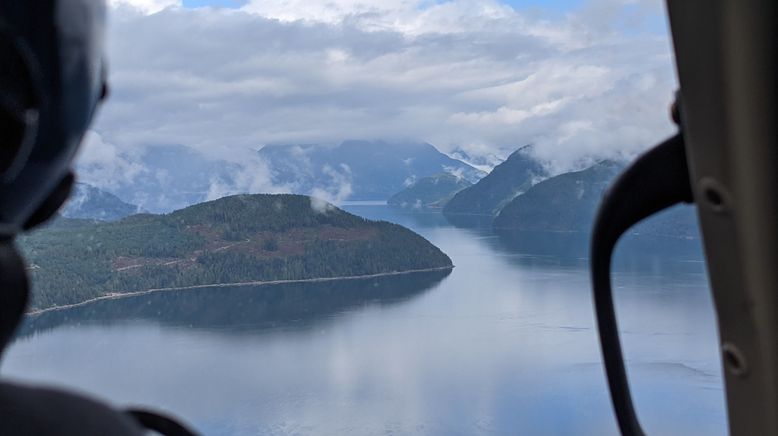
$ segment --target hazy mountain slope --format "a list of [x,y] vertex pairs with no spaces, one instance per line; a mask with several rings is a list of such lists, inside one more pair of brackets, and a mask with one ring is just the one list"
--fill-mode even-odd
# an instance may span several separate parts
[[495,167],[505,161],[494,153],[476,154],[469,153],[461,148],[458,148],[448,154],[453,158],[459,160],[485,172],[490,172]]
[[[165,213],[194,204],[232,194],[264,192],[288,192],[339,200],[352,199],[385,200],[418,179],[448,171],[474,182],[485,174],[467,164],[447,156],[427,143],[389,143],[381,141],[347,141],[335,147],[315,145],[291,146],[265,146],[257,152],[249,151],[239,159],[233,156],[231,161],[209,158],[193,148],[182,145],[155,145],[146,147],[137,158],[137,172],[130,177],[111,179],[110,191],[129,202],[154,213]],[[98,168],[80,168],[85,174],[101,174]],[[93,184],[102,187],[103,180],[95,179]]]
[[233,177],[242,170],[237,164],[221,161],[209,160],[194,149],[179,145],[147,147],[142,159],[144,173],[117,193],[140,205],[145,209],[154,212],[167,212],[206,200],[212,187],[218,183],[229,185]]
[[254,172],[253,162],[242,165],[221,160],[209,159],[193,148],[182,145],[150,145],[132,159],[134,172],[126,177],[111,176],[110,180],[94,176],[103,174],[99,167],[76,167],[83,174],[91,174],[90,184],[111,192],[128,202],[137,205],[143,210],[155,213],[165,213],[204,201],[209,198],[217,198],[224,195],[246,192],[236,180],[249,172]]
[[307,194],[321,190],[338,197],[360,200],[385,200],[416,180],[444,172],[458,175],[472,182],[482,177],[484,173],[462,162],[447,156],[430,144],[407,142],[362,141],[350,140],[333,147],[317,145],[276,145],[263,147],[258,153],[266,161],[273,175],[275,184],[292,186],[295,192]]
[[308,197],[295,195],[260,195],[233,196],[192,206],[166,215],[139,214],[111,223],[87,224],[75,226],[51,226],[20,239],[20,245],[28,260],[33,278],[34,309],[75,303],[111,293],[122,293],[158,288],[241,282],[288,280],[379,274],[410,270],[451,267],[451,260],[436,247],[414,232],[395,224],[370,221],[328,205],[323,208]]
[[406,208],[441,208],[458,192],[473,185],[463,178],[448,174],[440,174],[435,176],[427,177],[418,180],[408,187],[394,195],[388,200],[388,204]]
[[91,219],[107,221],[112,221],[137,213],[139,210],[138,206],[124,202],[116,196],[108,192],[87,184],[80,183],[76,183],[72,195],[59,212],[65,218]]
[[528,155],[529,146],[521,148],[510,155],[505,161],[498,165],[486,176],[480,180],[474,185],[457,193],[448,203],[442,212],[446,214],[497,215],[503,206],[528,189],[539,179],[545,177],[545,172],[541,165]]

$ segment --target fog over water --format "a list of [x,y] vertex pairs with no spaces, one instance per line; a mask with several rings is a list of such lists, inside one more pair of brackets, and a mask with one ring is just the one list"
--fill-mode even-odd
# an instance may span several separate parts
[[[348,435],[395,434],[469,435],[474,434],[616,434],[595,330],[585,250],[585,237],[565,235],[523,235],[500,238],[483,229],[457,228],[439,214],[404,214],[380,204],[351,204],[344,208],[359,215],[396,222],[416,230],[448,254],[456,266],[453,271],[352,281],[168,292],[102,302],[68,311],[53,312],[28,321],[0,367],[4,376],[27,381],[51,383],[90,392],[119,405],[142,404],[173,412],[209,435],[301,434]],[[614,275],[617,306],[633,389],[641,419],[649,434],[705,435],[726,434],[726,417],[713,309],[698,242],[670,245],[658,240],[618,251]]]

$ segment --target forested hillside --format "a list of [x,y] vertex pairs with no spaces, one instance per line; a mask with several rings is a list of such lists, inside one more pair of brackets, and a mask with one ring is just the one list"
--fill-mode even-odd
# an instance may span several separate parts
[[[592,228],[597,209],[608,186],[623,169],[625,165],[612,161],[604,161],[584,170],[562,174],[548,179],[537,184],[505,206],[492,224],[496,230],[518,230],[526,232],[576,232],[589,234]],[[629,234],[690,239],[698,238],[697,220],[693,208],[687,207],[676,207],[656,215],[630,229]]]
[[610,161],[605,161],[584,170],[566,173],[550,178],[536,185],[506,205],[494,220],[494,228],[516,228],[527,231],[547,231],[586,232],[590,230],[596,209],[606,188],[624,166]]
[[193,206],[165,215],[139,214],[111,223],[91,223],[87,221],[72,221],[65,225],[53,225],[20,239],[19,244],[27,257],[33,281],[33,309],[76,303],[111,293],[122,293],[158,288],[259,281],[289,280],[378,274],[413,270],[451,267],[451,260],[436,247],[414,232],[395,224],[367,220],[328,205],[322,208],[305,195],[235,195]]

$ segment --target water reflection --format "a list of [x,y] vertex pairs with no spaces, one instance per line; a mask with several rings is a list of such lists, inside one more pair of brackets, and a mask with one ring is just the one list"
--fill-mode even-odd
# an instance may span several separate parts
[[161,292],[118,299],[98,301],[88,305],[60,311],[52,311],[27,319],[17,336],[23,337],[65,325],[79,325],[88,324],[109,325],[130,321],[151,321],[164,325],[229,333],[260,333],[267,330],[289,329],[302,330],[329,319],[335,314],[369,306],[381,306],[402,303],[436,286],[451,273],[447,270],[353,280],[295,283],[264,286],[195,289],[183,291]]
[[[577,232],[532,232],[502,229],[495,232],[492,239],[495,250],[516,255],[519,262],[526,261],[536,262],[544,259],[555,265],[576,265],[587,267],[589,254],[590,238],[588,234]],[[690,268],[698,270],[704,265],[704,256],[700,239],[687,239],[668,237],[627,235],[620,240],[616,248],[613,259],[613,270],[639,270],[656,267],[657,262],[663,262],[665,267],[672,267]]]
[[[82,388],[119,404],[144,404],[173,411],[207,434],[223,435],[292,434],[340,435],[403,434],[433,435],[480,434],[604,435],[617,434],[601,362],[593,314],[584,240],[572,235],[527,234],[503,238],[486,229],[464,229],[450,226],[441,214],[412,214],[383,206],[351,205],[348,210],[369,218],[387,220],[411,227],[449,254],[456,267],[448,276],[400,277],[361,284],[341,282],[271,290],[246,288],[201,290],[108,301],[73,312],[53,313],[33,321],[10,349],[2,368],[5,376]],[[632,385],[641,419],[650,434],[704,435],[725,434],[726,424],[713,311],[702,262],[673,249],[655,256],[637,256],[638,261],[624,263],[614,274],[615,292]]]
[[490,215],[472,214],[446,214],[445,218],[448,223],[458,228],[480,230],[491,230],[494,217]]

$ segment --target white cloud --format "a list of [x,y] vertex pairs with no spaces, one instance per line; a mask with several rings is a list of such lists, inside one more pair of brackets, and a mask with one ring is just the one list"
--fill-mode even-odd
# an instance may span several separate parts
[[[377,139],[413,139],[429,142],[448,152],[460,148],[475,158],[487,158],[491,162],[524,144],[535,143],[534,152],[555,171],[576,167],[584,161],[612,156],[632,155],[660,139],[672,129],[665,110],[676,88],[667,36],[618,30],[625,20],[637,20],[660,9],[655,1],[594,0],[581,10],[552,21],[529,16],[493,0],[458,0],[442,2],[423,0],[251,0],[242,10],[188,9],[174,0],[115,0],[111,22],[109,48],[112,95],[94,129],[108,142],[101,153],[114,153],[116,163],[94,151],[82,153],[81,165],[92,168],[89,178],[100,178],[98,161],[105,163],[104,177],[127,177],[142,171],[132,158],[148,145],[185,144],[211,159],[248,162],[244,182],[226,185],[214,178],[212,196],[238,189],[277,189],[268,183],[267,168],[246,159],[247,153],[269,143],[330,143],[352,138]],[[336,196],[341,187],[335,182],[324,191]],[[123,164],[124,174],[112,176]],[[127,5],[143,11],[146,15],[131,11]]]
[[214,175],[210,176],[210,185],[204,200],[214,200],[225,196],[244,193],[289,193],[294,191],[293,187],[276,185],[271,182],[271,172],[266,163],[251,149],[229,153],[219,157],[226,162],[234,164],[228,178],[224,178]]
[[109,4],[114,7],[119,7],[126,6],[137,10],[146,14],[153,14],[169,7],[178,7],[182,6],[182,0],[109,0]]
[[333,204],[337,205],[348,199],[353,192],[352,185],[352,176],[350,168],[346,164],[341,164],[340,168],[336,169],[326,164],[322,169],[323,174],[327,176],[330,180],[326,186],[317,186],[312,189],[310,193],[312,197],[311,202],[313,209],[321,213],[328,211]]
[[[457,180],[461,180],[465,179],[464,172],[463,168],[461,167],[456,168],[450,167],[444,167],[445,172],[455,177],[456,177]],[[438,179],[437,178],[435,181],[436,185],[438,181]]]
[[86,134],[81,148],[78,153],[77,159],[79,163],[78,174],[78,181],[111,189],[118,187],[119,185],[132,183],[134,179],[144,172],[144,168],[139,162],[138,156],[134,154],[132,147],[121,148],[115,144],[107,141],[99,134],[90,130]]
[[300,20],[329,23],[338,23],[349,17],[370,16],[377,18],[397,15],[416,8],[423,2],[416,0],[400,0],[396,1],[374,0],[329,0],[325,1],[309,0],[251,0],[242,8],[245,11],[266,17],[288,22]]

